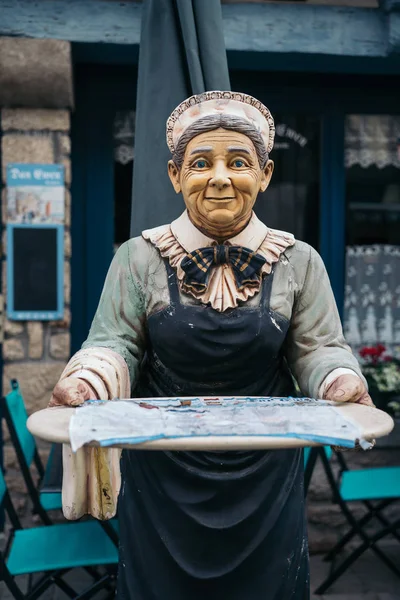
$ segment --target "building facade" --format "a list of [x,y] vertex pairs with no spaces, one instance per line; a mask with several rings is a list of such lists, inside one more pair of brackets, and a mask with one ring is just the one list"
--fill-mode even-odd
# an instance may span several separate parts
[[[354,346],[383,342],[395,352],[400,343],[400,276],[395,274],[400,242],[400,0],[226,1],[221,2],[232,89],[255,95],[269,107],[276,120],[275,173],[269,190],[257,201],[257,214],[272,227],[287,230],[318,248],[328,269],[347,333]],[[24,0],[14,9],[11,2],[3,8],[0,26],[0,83],[3,253],[2,266],[2,297],[6,297],[8,261],[6,231],[8,212],[7,166],[18,163],[64,165],[63,317],[57,320],[12,320],[4,307],[2,356],[3,394],[8,391],[10,377],[19,380],[29,411],[45,407],[55,383],[68,359],[86,337],[115,248],[129,237],[132,167],[134,159],[135,100],[142,3],[87,0],[72,4],[66,0],[33,4]],[[5,444],[5,461],[10,473],[15,466],[12,450]],[[156,214],[154,225],[161,224]],[[368,273],[375,268],[373,279]]]

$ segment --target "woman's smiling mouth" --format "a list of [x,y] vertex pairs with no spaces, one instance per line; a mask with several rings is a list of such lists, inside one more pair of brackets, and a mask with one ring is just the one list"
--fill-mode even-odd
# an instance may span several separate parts
[[205,200],[225,201],[228,201],[233,200],[236,198],[234,197],[205,197]]

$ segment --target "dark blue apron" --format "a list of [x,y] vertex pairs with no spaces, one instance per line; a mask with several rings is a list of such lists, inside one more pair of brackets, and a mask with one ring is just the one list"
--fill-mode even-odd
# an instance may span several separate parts
[[[159,452],[123,451],[121,463],[123,481],[119,500],[120,538],[120,559],[118,581],[118,600],[307,600],[309,596],[309,569],[304,500],[302,450],[226,452]],[[264,278],[258,306],[242,305],[221,314],[205,304],[185,305],[181,303],[175,273],[166,262],[171,305],[147,318],[149,347],[139,384],[134,393],[137,397],[245,395],[290,395],[294,393],[293,384],[283,356],[283,345],[289,325],[287,320],[269,309],[273,273]]]

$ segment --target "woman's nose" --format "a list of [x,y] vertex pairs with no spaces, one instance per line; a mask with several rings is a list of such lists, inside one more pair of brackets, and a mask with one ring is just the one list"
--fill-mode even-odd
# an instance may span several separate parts
[[209,182],[209,185],[219,190],[223,190],[231,185],[231,181],[228,175],[227,170],[224,165],[216,165],[213,175]]

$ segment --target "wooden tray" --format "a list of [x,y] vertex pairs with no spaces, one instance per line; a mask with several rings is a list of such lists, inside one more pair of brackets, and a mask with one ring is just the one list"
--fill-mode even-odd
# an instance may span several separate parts
[[[155,440],[133,445],[119,444],[114,447],[153,450],[174,450],[189,451],[202,450],[215,451],[265,449],[280,449],[322,445],[316,442],[296,438],[259,436],[208,436],[206,437],[193,437]],[[27,423],[29,431],[34,435],[49,442],[69,444],[69,426],[70,420],[76,409],[68,407],[52,407],[33,413],[29,418]],[[357,421],[361,428],[364,439],[371,440],[388,435],[394,427],[393,419],[386,413],[378,409],[362,405],[347,403],[338,403],[338,408],[346,416]],[[92,446],[99,445],[93,442]]]

